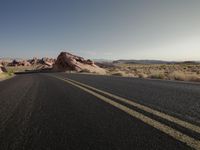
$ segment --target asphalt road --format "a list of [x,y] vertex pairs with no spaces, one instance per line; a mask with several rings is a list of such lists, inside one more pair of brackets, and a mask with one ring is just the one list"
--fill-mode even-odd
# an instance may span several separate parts
[[[162,118],[140,109],[119,101],[104,94],[100,94],[104,97],[98,97],[99,92],[95,93],[81,87],[77,84],[63,81],[62,79],[71,79],[127,99],[134,102],[147,106],[152,109],[177,118],[193,125],[198,128],[200,120],[200,84],[188,84],[176,82],[158,81],[127,78],[86,75],[57,73],[51,74],[23,74],[2,82],[0,82],[0,150],[7,150],[75,150],[79,149],[88,150],[111,150],[137,149],[154,150],[198,149],[200,137],[200,133]],[[131,109],[154,120],[153,122],[147,122],[148,118],[131,115]],[[176,138],[174,131],[180,132],[187,137],[192,137],[187,139]],[[152,126],[156,121],[164,125],[160,128],[160,124]],[[113,103],[108,104],[105,97]],[[173,129],[173,132],[164,131]],[[124,107],[124,111],[119,109]]]

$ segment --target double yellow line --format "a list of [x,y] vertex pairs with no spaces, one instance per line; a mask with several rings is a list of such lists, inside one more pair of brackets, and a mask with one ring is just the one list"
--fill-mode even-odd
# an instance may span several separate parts
[[102,95],[105,95],[115,99],[133,106],[136,107],[141,110],[152,114],[166,120],[176,124],[185,128],[193,131],[199,134],[200,134],[200,127],[174,117],[163,113],[146,106],[137,103],[121,97],[112,94],[95,88],[91,86],[69,79],[65,79],[55,76],[54,77],[58,79],[66,82],[90,94],[111,105],[123,111],[133,117],[138,119],[151,126],[161,131],[177,140],[182,142],[193,148],[197,150],[200,150],[200,141],[193,138],[177,130],[147,116],[119,103],[114,101],[111,99],[104,96]]

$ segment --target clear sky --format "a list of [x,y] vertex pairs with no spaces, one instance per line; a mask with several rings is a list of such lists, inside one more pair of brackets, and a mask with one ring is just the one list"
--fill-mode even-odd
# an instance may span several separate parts
[[151,59],[174,60],[200,60],[200,0],[0,0],[0,57],[6,57],[29,58],[34,56],[39,57],[47,56],[56,57],[60,51],[68,51],[81,56],[88,58],[121,59]]

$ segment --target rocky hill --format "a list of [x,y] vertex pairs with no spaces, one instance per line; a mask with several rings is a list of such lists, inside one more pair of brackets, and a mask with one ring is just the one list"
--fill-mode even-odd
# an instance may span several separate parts
[[67,71],[86,72],[91,73],[106,74],[106,73],[105,69],[102,68],[95,64],[94,61],[93,61],[89,59],[85,59],[82,57],[71,54],[67,52],[62,52],[58,55],[57,59],[49,58],[45,57],[41,59],[35,58],[35,57],[31,59],[0,59],[0,63],[4,66],[10,70],[13,70],[13,72],[33,71],[40,71],[44,70],[53,71]]
[[57,71],[65,71],[70,70],[80,72],[86,72],[95,73],[104,74],[107,72],[102,68],[101,68],[95,64],[92,60],[87,59],[87,60],[82,57],[71,54],[67,52],[61,52],[57,58],[57,59],[54,65],[53,69]]

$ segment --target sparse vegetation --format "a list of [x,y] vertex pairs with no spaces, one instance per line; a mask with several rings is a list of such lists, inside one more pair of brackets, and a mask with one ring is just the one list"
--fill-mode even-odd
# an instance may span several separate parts
[[39,66],[7,66],[6,68],[9,73],[21,72],[25,72],[27,70],[37,70],[37,67]]
[[139,73],[138,76],[140,78],[147,78],[149,76],[143,73]]
[[87,69],[84,69],[79,72],[83,73],[91,73],[91,71]]
[[150,75],[149,77],[151,78],[158,79],[165,79],[165,77],[164,73],[160,72],[155,72],[151,74]]
[[170,80],[178,80],[182,81],[186,80],[186,76],[184,72],[179,71],[175,71],[171,73],[168,75],[168,76]]
[[13,76],[15,74],[11,73],[5,72],[7,73],[0,73],[0,81],[6,79],[7,79]]
[[110,75],[119,76],[125,76],[125,73],[120,71],[116,72],[114,72]]
[[170,80],[189,81],[200,82],[200,64],[119,64],[112,67],[107,68],[107,71],[109,75],[114,75],[128,77],[133,77],[146,78],[161,79]]
[[176,71],[170,74],[169,75],[169,79],[173,80],[188,81],[194,81],[199,82],[200,80],[200,76],[197,74],[190,74],[179,71]]

